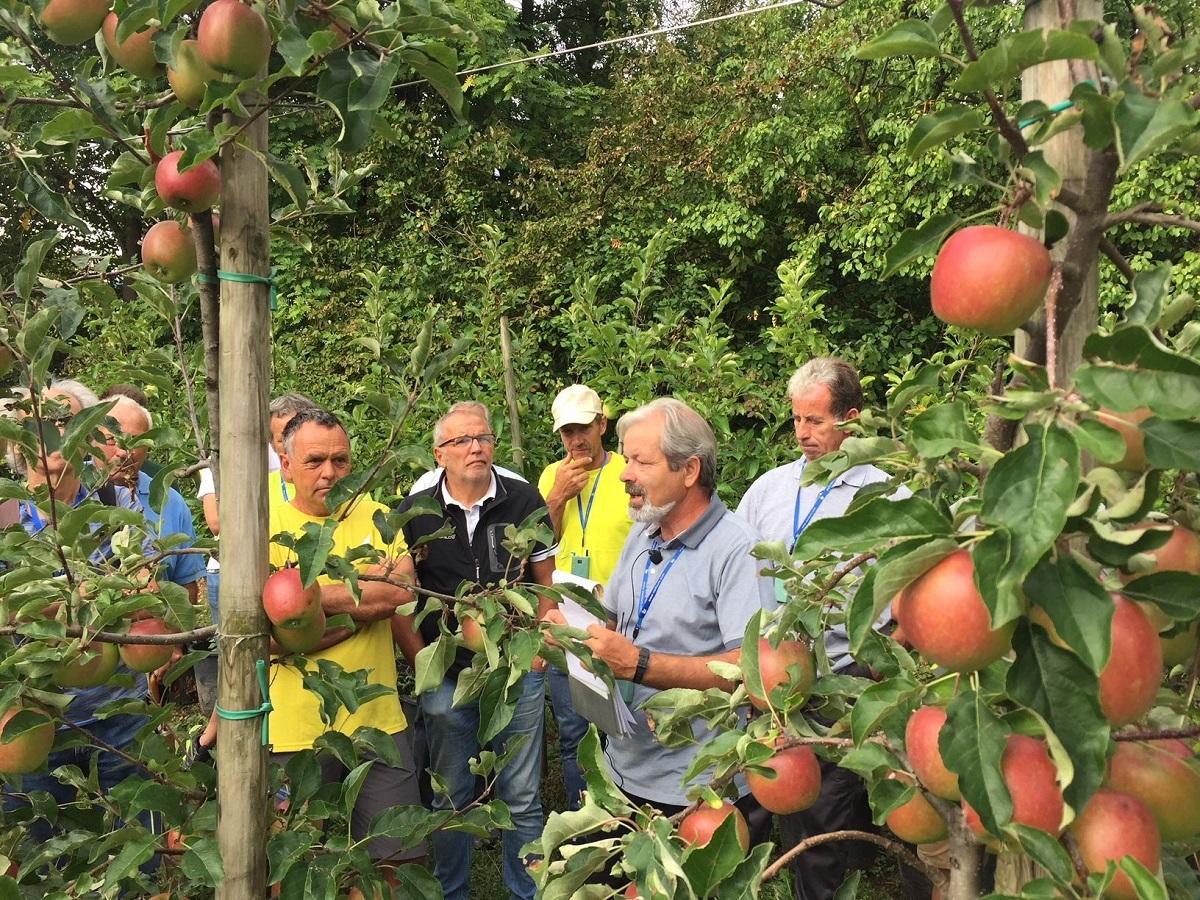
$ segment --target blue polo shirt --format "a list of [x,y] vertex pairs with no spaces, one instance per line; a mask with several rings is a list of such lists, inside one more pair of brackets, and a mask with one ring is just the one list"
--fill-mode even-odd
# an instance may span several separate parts
[[[169,488],[161,511],[153,510],[150,500],[151,479],[145,472],[139,472],[136,504],[154,530],[156,538],[160,539],[176,535],[185,535],[188,539],[181,547],[190,547],[196,541],[192,514],[182,495],[173,488]],[[199,554],[171,555],[161,563],[161,570],[166,580],[184,586],[203,578],[206,572],[204,557]],[[148,546],[147,553],[154,552]]]

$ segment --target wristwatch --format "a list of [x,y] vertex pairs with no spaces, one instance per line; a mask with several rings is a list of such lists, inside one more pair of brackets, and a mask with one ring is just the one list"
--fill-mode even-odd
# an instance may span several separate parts
[[631,679],[634,683],[641,684],[647,670],[650,658],[650,651],[644,647],[640,647],[639,652],[638,659],[635,671]]

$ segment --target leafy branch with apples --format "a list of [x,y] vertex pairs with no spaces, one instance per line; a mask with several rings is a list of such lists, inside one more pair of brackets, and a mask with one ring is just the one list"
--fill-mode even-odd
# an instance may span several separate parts
[[[534,872],[543,896],[756,897],[792,856],[831,840],[869,840],[921,870],[952,900],[980,897],[984,854],[998,854],[995,890],[1006,897],[1200,896],[1190,856],[1200,838],[1200,768],[1194,758],[1200,583],[1196,472],[1200,467],[1200,335],[1190,295],[1173,286],[1166,266],[1135,272],[1104,234],[1119,224],[1200,232],[1171,196],[1111,209],[1119,179],[1165,155],[1197,150],[1199,40],[1139,6],[1133,36],[1063,0],[1052,28],[1032,27],[977,48],[967,4],[950,0],[924,19],[906,19],[857,50],[865,62],[910,55],[948,68],[954,97],[913,125],[908,153],[951,152],[959,135],[989,133],[987,161],[953,154],[955,180],[997,189],[996,205],[971,214],[936,213],[887,252],[886,273],[919,271],[932,255],[931,308],[945,323],[991,335],[1023,334],[984,404],[958,393],[954,365],[924,364],[897,375],[885,408],[865,414],[841,449],[808,468],[814,480],[872,461],[893,475],[892,484],[861,496],[844,517],[815,522],[794,550],[760,548],[792,598],[782,610],[749,623],[739,667],[722,667],[735,692],[664,690],[648,707],[664,745],[687,744],[697,716],[723,731],[695,757],[695,806],[672,820],[632,806],[610,780],[594,732],[579,749],[589,788],[583,809],[549,816]],[[332,112],[337,149],[361,149],[401,72],[416,71],[462,116],[457,51],[474,43],[470,19],[445,3],[358,4],[71,0],[0,3],[6,107],[50,110],[28,134],[4,132],[25,199],[44,221],[0,300],[0,340],[32,394],[0,433],[31,464],[59,449],[81,473],[105,423],[104,409],[71,418],[60,440],[38,403],[52,366],[122,294],[142,301],[172,324],[200,318],[206,357],[206,436],[189,452],[166,433],[156,446],[175,457],[153,489],[161,493],[198,455],[216,464],[217,371],[218,331],[218,251],[267,241],[267,234],[219,233],[224,152],[251,153],[278,187],[271,229],[283,236],[299,217],[346,211],[343,195],[361,176],[327,153],[328,174],[250,143],[250,125],[318,103]],[[72,510],[51,502],[52,527],[0,547],[0,772],[13,777],[37,769],[52,748],[89,743],[88,734],[54,729],[68,689],[107,682],[120,660],[138,672],[161,667],[174,646],[209,636],[180,592],[147,579],[141,519],[91,498]],[[173,709],[126,703],[150,717],[129,754],[144,776],[125,788],[100,793],[83,770],[61,771],[95,821],[37,848],[0,879],[4,888],[62,896],[164,888],[184,895],[233,890],[216,840],[218,795],[211,765],[183,766]],[[255,848],[284,896],[329,896],[384,887],[344,825],[366,754],[391,761],[391,743],[367,729],[348,737],[332,733],[276,774],[289,793]],[[453,608],[462,632],[444,631],[416,662],[416,690],[440,682],[460,643],[477,654],[459,681],[462,696],[505,697],[501,685],[549,650],[534,622],[535,595],[516,582],[479,595],[423,596],[409,611],[431,616]],[[819,755],[865,778],[876,819],[897,837],[850,831],[813,837],[773,860],[770,846],[755,846],[725,792],[738,771],[767,810],[803,810],[819,792]],[[147,217],[140,272],[69,252],[83,222],[41,173],[47,158],[95,143],[110,155],[104,196]],[[355,581],[353,561],[330,554],[319,529],[296,541],[300,567],[270,576],[261,603],[280,649],[301,655],[331,628],[308,588],[320,572]],[[445,371],[456,347],[431,358],[429,328],[408,345],[379,347],[395,390],[364,398],[372,412],[402,422],[419,388]],[[482,800],[450,814],[398,807],[373,825],[375,833],[419,842],[439,827],[487,835],[508,821],[502,802]],[[373,695],[361,674],[326,667],[307,680],[327,719]],[[1074,326],[1095,312],[1094,269],[1102,256],[1129,278],[1129,300],[1103,329]],[[1021,74],[1055,64],[1072,70],[1070,96],[1016,103],[1012,88]],[[820,636],[842,622],[870,679],[832,674]],[[389,445],[385,457],[344,488],[344,500],[387,481],[404,449]],[[342,785],[320,785],[315,751],[335,754],[355,775]],[[435,897],[441,889],[428,874],[406,866],[407,888]],[[1084,166],[1071,178],[1054,149],[1072,143]],[[59,813],[35,797],[15,826]],[[488,702],[480,726],[487,731],[506,715],[504,702]],[[948,873],[919,849],[948,841]],[[532,526],[509,535],[514,556],[538,538]],[[476,768],[486,785],[505,760],[485,754]],[[106,537],[118,552],[104,565],[88,559]],[[873,626],[889,605],[899,629],[886,635]],[[555,631],[566,650],[587,657],[577,635]],[[161,816],[166,834],[140,824],[146,809]],[[30,499],[22,484],[3,482],[4,497]],[[171,670],[176,676],[204,653],[192,651]],[[915,491],[907,500],[887,496],[901,482]],[[629,884],[616,889],[595,883],[602,874]]]

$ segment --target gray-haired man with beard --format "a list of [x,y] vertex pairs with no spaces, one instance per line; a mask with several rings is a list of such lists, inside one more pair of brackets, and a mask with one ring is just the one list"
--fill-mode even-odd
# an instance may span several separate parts
[[[773,606],[772,585],[760,575],[750,551],[759,537],[716,496],[716,441],[709,424],[683,401],[663,397],[625,415],[617,425],[627,463],[620,475],[629,496],[629,512],[635,522],[604,595],[609,627],[590,626],[588,646],[611,667],[616,677],[633,683],[631,709],[641,705],[659,690],[678,687],[701,689],[731,687],[708,668],[711,661],[738,662],[745,626],[758,609]],[[656,741],[643,714],[635,711],[637,726],[628,737],[610,735],[605,753],[615,781],[636,802],[646,802],[670,815],[688,805],[682,776],[710,732],[702,722],[694,722],[696,745],[669,749]],[[742,812],[753,813],[757,805],[739,780]]]

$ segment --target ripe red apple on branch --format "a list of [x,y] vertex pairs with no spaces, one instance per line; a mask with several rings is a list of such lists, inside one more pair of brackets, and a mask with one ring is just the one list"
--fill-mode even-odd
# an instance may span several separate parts
[[132,74],[147,81],[153,80],[161,74],[161,68],[155,56],[153,42],[154,36],[158,30],[155,26],[148,27],[129,36],[123,42],[117,43],[116,36],[119,20],[115,13],[109,13],[104,20],[102,27],[103,38],[109,54],[117,64]]
[[[1064,805],[1062,789],[1059,784],[1057,770],[1044,742],[1018,733],[1008,737],[1001,759],[1001,776],[1011,795],[1013,809],[1011,822],[1039,828],[1056,836],[1061,833]],[[966,825],[981,839],[987,835],[977,812],[964,799],[963,804]]]
[[197,34],[198,51],[206,63],[219,72],[242,78],[253,78],[268,64],[271,48],[271,33],[267,23],[260,13],[240,0],[216,0],[205,9],[201,17]]
[[1174,842],[1192,842],[1200,835],[1200,769],[1190,751],[1183,744],[1184,757],[1179,756],[1175,747],[1162,746],[1163,742],[1143,742],[1119,741],[1110,760],[1105,786],[1133,796],[1144,804],[1153,816],[1164,840]]
[[192,231],[175,220],[165,220],[152,225],[143,239],[141,251],[142,262],[147,273],[163,282],[173,284],[183,281],[197,272],[197,255]]
[[[154,671],[167,664],[173,656],[175,649],[172,645],[162,644],[140,644],[133,643],[119,645],[120,657],[127,667],[135,671],[146,673]],[[162,619],[150,617],[138,620],[132,623],[129,629],[129,635],[161,635],[178,633]]]
[[483,653],[487,650],[484,634],[484,629],[486,625],[482,612],[464,612],[460,618],[460,628],[463,644],[474,653]]
[[946,767],[939,748],[939,737],[948,717],[945,708],[934,706],[923,706],[915,711],[910,717],[905,730],[905,748],[911,767],[923,786],[932,793],[944,799],[956,802],[961,799],[958,775]]
[[94,37],[101,27],[109,11],[110,0],[49,0],[40,17],[40,23],[47,36],[56,43],[63,45],[79,45]]
[[[1157,874],[1160,864],[1161,839],[1153,817],[1144,804],[1133,796],[1105,788],[1097,790],[1079,816],[1070,826],[1070,832],[1075,839],[1079,855],[1088,871],[1092,873],[1104,873],[1110,861],[1119,863],[1124,856],[1131,856],[1152,872]],[[1116,876],[1104,895],[1115,900],[1136,900],[1138,894],[1129,878],[1118,868]]]
[[1145,715],[1153,705],[1162,676],[1163,658],[1157,630],[1143,611],[1137,604],[1118,594],[1113,594],[1114,608],[1111,624],[1111,649],[1109,659],[1099,676],[1101,709],[1111,725],[1119,726],[1133,722]]
[[956,672],[976,671],[997,660],[1010,649],[1015,622],[993,630],[988,609],[975,584],[973,560],[967,550],[956,550],[933,566],[901,592],[900,601],[893,606],[893,612],[913,647],[928,660]]
[[305,588],[298,568],[285,568],[272,573],[264,584],[262,596],[264,611],[273,625],[289,628],[298,628],[310,624],[323,613],[321,602],[321,587],[315,582]]
[[[886,817],[885,821],[889,829],[904,841],[914,844],[927,844],[945,839],[948,834],[947,823],[918,788],[913,797],[890,812]],[[913,783],[912,777],[900,772],[891,772],[887,778]]]
[[750,845],[748,824],[740,810],[728,801],[723,801],[718,807],[703,802],[699,808],[685,816],[679,824],[678,834],[685,844],[692,846],[704,846],[708,844],[716,830],[726,818],[733,817],[738,841],[744,852],[748,851]]
[[177,98],[182,103],[194,109],[200,108],[208,84],[219,79],[221,75],[206,63],[199,53],[197,41],[189,39],[182,41],[175,57],[174,63],[167,68],[167,78]]
[[933,312],[940,319],[950,324],[977,330],[996,336],[1010,333],[1028,320],[1042,303],[1051,277],[1052,263],[1049,253],[1039,240],[1002,227],[982,225],[965,228],[952,235],[941,248],[932,271],[931,294]]
[[105,683],[115,672],[121,659],[116,644],[96,641],[84,648],[71,660],[63,663],[55,673],[55,681],[61,688],[81,688],[94,687]]
[[25,774],[36,770],[44,764],[53,744],[55,735],[55,726],[50,718],[38,713],[45,721],[10,737],[6,732],[8,722],[25,708],[18,706],[13,706],[0,717],[0,775]]
[[766,810],[778,814],[790,814],[810,808],[819,798],[822,780],[820,765],[813,750],[807,746],[796,746],[780,750],[759,765],[774,772],[773,776],[751,770],[746,771],[746,779],[751,793]]
[[180,172],[179,163],[184,151],[173,151],[162,158],[155,171],[155,187],[160,197],[167,206],[187,212],[201,212],[210,208],[219,200],[221,185],[219,172],[213,160],[206,160],[184,172]]
[[770,707],[769,699],[775,688],[786,683],[789,687],[790,696],[795,697],[798,705],[803,703],[811,691],[816,679],[815,664],[811,650],[802,640],[783,640],[774,648],[766,637],[759,640],[758,665],[764,693],[759,695],[747,685],[747,691],[754,706],[762,711]]

